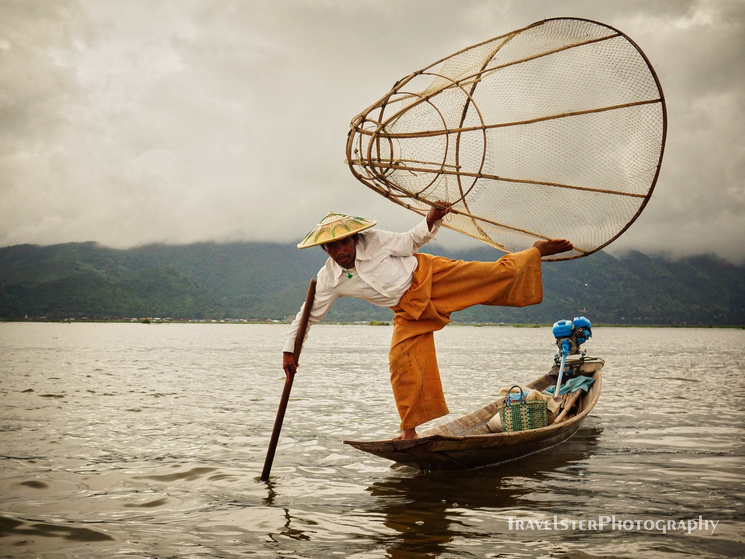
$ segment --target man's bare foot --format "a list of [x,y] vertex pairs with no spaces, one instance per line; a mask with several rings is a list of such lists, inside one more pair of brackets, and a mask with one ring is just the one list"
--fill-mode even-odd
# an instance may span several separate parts
[[572,243],[563,239],[550,239],[548,240],[540,240],[535,242],[533,246],[538,249],[542,256],[547,256],[568,251],[573,249]]
[[412,429],[405,429],[402,434],[395,438],[395,440],[405,440],[416,439],[418,438],[418,434],[416,432],[415,428],[410,428]]

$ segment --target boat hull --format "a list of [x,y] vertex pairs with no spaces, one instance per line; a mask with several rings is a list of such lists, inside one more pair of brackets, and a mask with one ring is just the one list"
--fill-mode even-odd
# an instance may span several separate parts
[[[599,398],[602,385],[601,369],[604,363],[599,359],[590,359],[581,364],[581,374],[594,377],[595,381],[587,393],[580,398],[577,414],[560,423],[555,423],[543,428],[517,432],[487,433],[455,435],[468,416],[427,431],[422,432],[418,439],[408,440],[359,441],[343,441],[355,448],[396,462],[424,470],[444,469],[449,470],[469,469],[488,466],[518,459],[556,446],[567,440],[578,431]],[[556,367],[550,373],[539,378],[527,386],[542,390],[556,381]],[[480,413],[484,416],[492,415],[501,402],[497,401],[469,415],[474,416]]]

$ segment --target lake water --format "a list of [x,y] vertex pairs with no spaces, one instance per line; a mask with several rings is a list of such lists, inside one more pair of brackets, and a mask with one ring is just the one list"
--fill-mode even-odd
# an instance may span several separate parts
[[[223,324],[118,324],[0,323],[0,557],[349,558],[642,557],[745,557],[745,427],[745,329],[595,328],[585,350],[606,360],[602,398],[579,433],[559,448],[502,467],[460,472],[421,472],[357,451],[341,441],[389,438],[398,433],[398,421],[388,380],[387,353],[391,327],[319,325],[314,328],[303,352],[269,482],[259,480],[284,380],[280,354],[286,326]],[[501,388],[534,379],[551,368],[555,347],[550,328],[450,326],[437,335],[438,354],[452,418],[488,402]]]

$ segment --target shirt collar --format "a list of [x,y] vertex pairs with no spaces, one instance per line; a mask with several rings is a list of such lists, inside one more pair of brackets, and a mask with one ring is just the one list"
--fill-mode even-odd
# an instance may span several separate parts
[[341,278],[344,273],[344,269],[339,265],[330,257],[329,257],[326,264],[327,268],[331,271],[331,273],[333,280],[333,284],[335,287],[339,283]]
[[328,257],[326,266],[330,270],[333,280],[332,285],[335,287],[341,283],[342,279],[346,279],[347,274],[347,270],[334,261],[331,257]]

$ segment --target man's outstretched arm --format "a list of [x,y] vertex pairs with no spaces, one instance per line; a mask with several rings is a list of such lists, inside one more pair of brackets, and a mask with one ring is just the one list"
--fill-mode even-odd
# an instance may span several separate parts
[[540,240],[535,242],[532,246],[538,249],[542,257],[565,252],[573,249],[573,245],[570,241],[562,239],[551,239],[549,240]]

